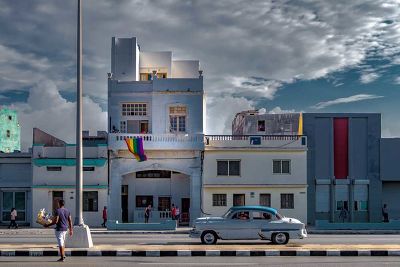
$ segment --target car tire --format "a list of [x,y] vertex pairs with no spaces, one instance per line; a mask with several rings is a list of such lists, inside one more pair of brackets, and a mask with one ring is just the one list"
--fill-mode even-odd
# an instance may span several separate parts
[[271,240],[274,244],[281,245],[287,244],[289,241],[289,235],[287,233],[279,232],[278,233],[274,233],[271,238]]
[[202,244],[209,245],[217,244],[216,243],[218,238],[215,232],[211,231],[204,231],[201,236],[201,240]]

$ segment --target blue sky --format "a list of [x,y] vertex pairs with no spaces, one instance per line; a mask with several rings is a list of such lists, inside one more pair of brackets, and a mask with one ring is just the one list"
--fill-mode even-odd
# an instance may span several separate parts
[[[84,127],[92,131],[106,129],[107,74],[110,70],[110,54],[111,36],[125,37],[136,36],[143,51],[160,50],[172,50],[176,59],[199,59],[204,73],[204,85],[207,95],[207,133],[230,133],[231,121],[236,112],[249,109],[266,108],[267,112],[382,112],[382,134],[389,137],[400,136],[400,125],[397,115],[400,110],[397,103],[400,96],[400,7],[398,1],[385,0],[323,1],[304,0],[288,1],[253,1],[251,5],[245,0],[196,1],[192,0],[119,0],[84,0],[84,82],[85,102]],[[0,105],[13,107],[19,111],[23,149],[29,147],[33,127],[38,127],[69,142],[74,141],[75,39],[76,1],[51,0],[19,1],[0,0],[0,35]]]

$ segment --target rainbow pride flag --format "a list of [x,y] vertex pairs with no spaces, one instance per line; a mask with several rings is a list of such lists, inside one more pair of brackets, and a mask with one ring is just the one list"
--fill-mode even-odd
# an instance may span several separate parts
[[147,159],[146,155],[144,154],[143,143],[143,139],[140,137],[139,137],[131,139],[132,138],[125,138],[125,141],[127,145],[128,149],[135,157],[138,162],[146,161]]

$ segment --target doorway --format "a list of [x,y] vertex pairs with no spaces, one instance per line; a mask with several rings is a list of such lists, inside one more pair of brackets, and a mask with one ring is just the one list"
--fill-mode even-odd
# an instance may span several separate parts
[[181,201],[181,216],[180,225],[189,225],[190,219],[190,212],[189,214],[190,206],[190,198],[182,198]]
[[140,121],[140,133],[143,134],[147,134],[148,132],[148,122],[147,120],[145,121]]
[[59,200],[60,200],[64,199],[63,194],[65,192],[61,191],[53,191],[52,194],[52,211],[54,215],[55,213],[55,212],[59,207],[59,202],[58,204]]
[[244,206],[245,204],[245,194],[233,194],[233,206]]
[[123,223],[127,223],[129,218],[128,208],[128,185],[122,185],[121,188],[121,201],[122,217],[122,221]]

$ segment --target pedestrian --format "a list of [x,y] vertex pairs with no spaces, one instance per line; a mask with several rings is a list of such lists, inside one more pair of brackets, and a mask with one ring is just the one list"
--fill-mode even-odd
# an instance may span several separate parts
[[149,221],[149,219],[151,211],[151,205],[148,205],[145,210],[144,213],[145,219],[145,223],[148,223]]
[[174,204],[172,204],[171,215],[172,219],[175,220],[176,220],[176,206],[175,208]]
[[176,221],[177,219],[179,223],[180,217],[180,210],[178,206],[176,206],[176,213],[175,211],[176,215]]
[[17,214],[17,210],[14,208],[12,208],[10,214],[10,225],[9,223],[8,229],[11,229],[9,228],[14,227],[16,229],[18,229],[18,225],[16,223]]
[[45,228],[49,227],[56,224],[55,233],[60,253],[61,258],[56,261],[63,262],[64,262],[66,257],[65,256],[65,242],[66,234],[69,228],[69,235],[72,236],[73,234],[72,222],[70,212],[65,208],[65,204],[64,200],[59,200],[59,207],[56,211],[51,223],[44,225]]
[[105,205],[103,211],[102,215],[103,221],[103,222],[101,226],[104,227],[106,227],[107,219],[107,208]]
[[389,222],[389,217],[387,204],[384,204],[382,209],[383,221],[384,222],[386,223]]
[[343,223],[346,222],[344,221],[348,219],[347,218],[348,214],[347,209],[346,210],[343,206],[342,208],[339,215],[339,219],[341,218]]

